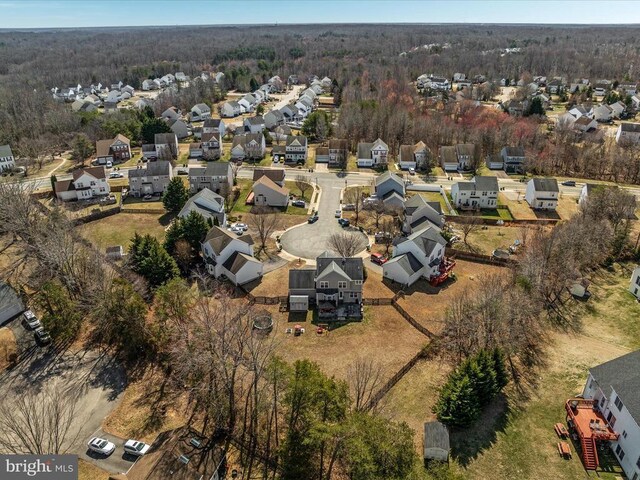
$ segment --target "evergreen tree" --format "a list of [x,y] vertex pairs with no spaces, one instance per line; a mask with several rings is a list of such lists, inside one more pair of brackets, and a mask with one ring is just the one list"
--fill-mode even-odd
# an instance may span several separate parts
[[57,177],[54,175],[53,174],[50,178],[52,191],[56,192],[55,191],[55,185],[57,181]]
[[449,377],[442,389],[434,409],[439,421],[452,426],[461,427],[466,427],[472,424],[478,417],[480,413],[480,408],[472,382],[468,376],[455,370]]
[[305,120],[301,130],[302,134],[313,140],[322,141],[331,136],[332,132],[331,119],[329,115],[326,111],[317,110],[317,111],[311,113]]
[[539,115],[543,116],[546,115],[542,101],[539,97],[537,97],[532,99],[530,103],[528,111],[528,115]]
[[249,82],[250,90],[253,92],[259,89],[260,86],[258,82],[252,77]]
[[183,224],[180,218],[176,218],[174,222],[170,226],[167,230],[165,236],[164,247],[168,253],[173,254],[175,250],[175,246],[178,241],[183,237]]
[[162,198],[163,205],[167,211],[177,214],[183,208],[189,197],[189,194],[186,186],[185,186],[181,177],[177,176],[171,179]]
[[165,121],[159,118],[151,117],[153,118],[148,118],[143,121],[140,131],[141,133],[142,142],[147,144],[151,144],[155,142],[155,134],[162,133],[170,133],[171,129]]
[[505,363],[504,356],[501,349],[496,347],[492,352],[492,357],[493,369],[495,373],[496,383],[496,387],[498,392],[502,390],[508,383],[509,377],[507,371],[505,367]]
[[132,245],[130,249],[130,265],[133,271],[143,276],[149,283],[153,287],[157,287],[163,284],[169,280],[178,276],[179,272],[177,265],[175,261],[157,239],[148,234],[140,236],[136,233],[132,239]]
[[188,242],[195,251],[199,251],[201,243],[204,239],[209,229],[207,222],[201,214],[195,211],[192,211],[181,221],[183,233],[182,237]]
[[71,157],[74,161],[78,163],[82,163],[94,153],[95,149],[92,142],[88,138],[85,134],[80,134],[75,137],[73,144]]

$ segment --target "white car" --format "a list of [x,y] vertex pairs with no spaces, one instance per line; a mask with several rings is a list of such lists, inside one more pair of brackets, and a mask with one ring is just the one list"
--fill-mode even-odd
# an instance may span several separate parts
[[408,170],[410,175],[415,175],[416,172],[414,168],[409,168]]
[[110,455],[116,448],[114,443],[108,441],[108,440],[97,437],[93,437],[88,443],[88,449],[97,453],[104,455]]
[[242,231],[247,231],[248,229],[248,225],[244,223],[235,223],[232,225],[232,229],[234,227],[240,229],[242,229]]
[[113,179],[118,178],[122,178],[125,176],[122,173],[118,172],[112,172],[111,174],[110,172],[109,178]]
[[341,218],[342,214],[341,210],[336,210],[335,213],[335,218]]
[[112,168],[113,166],[113,165],[112,161],[107,161],[106,164],[106,168]]
[[27,324],[30,329],[34,330],[41,326],[40,322],[35,315],[31,310],[26,310],[23,315],[25,323]]
[[243,234],[244,232],[245,231],[241,228],[234,225],[233,227],[228,228],[228,231],[230,231],[233,233],[234,233],[239,236]]
[[150,445],[132,439],[128,439],[125,443],[123,448],[126,453],[137,456],[141,456],[147,453],[150,448]]

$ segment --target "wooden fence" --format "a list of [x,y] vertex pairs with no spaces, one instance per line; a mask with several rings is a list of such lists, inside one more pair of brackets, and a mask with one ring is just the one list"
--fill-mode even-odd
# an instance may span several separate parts
[[517,264],[516,260],[498,258],[488,255],[459,250],[448,247],[444,250],[446,255],[454,258],[473,262],[505,267]]
[[362,301],[363,305],[375,306],[382,305],[392,305],[393,303],[393,299],[391,298],[363,298]]
[[398,303],[397,299],[392,300],[392,304],[398,313],[406,320],[417,330],[424,335],[431,339],[437,338],[436,336],[425,327],[418,322],[400,305]]
[[73,225],[76,226],[88,223],[94,221],[102,219],[116,214],[121,212],[120,206],[116,206],[111,208],[97,212],[77,218],[72,221]]
[[[491,225],[495,226],[500,219],[490,218],[486,218],[478,216],[464,215],[445,215],[446,221],[452,223],[471,223],[473,222],[484,225]],[[517,226],[524,225],[541,226],[554,225],[558,223],[561,219],[513,219],[511,220],[502,220],[502,226]]]

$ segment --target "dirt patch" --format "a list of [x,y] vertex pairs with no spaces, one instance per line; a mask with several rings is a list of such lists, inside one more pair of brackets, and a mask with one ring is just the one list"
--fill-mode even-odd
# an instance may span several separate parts
[[5,327],[0,328],[0,372],[4,370],[14,363],[17,357],[17,344],[15,336],[9,328]]
[[397,292],[387,283],[383,281],[382,275],[367,269],[367,279],[363,285],[363,297],[367,299],[392,298]]
[[245,285],[245,289],[255,296],[288,296],[289,280],[289,271],[292,269],[296,269],[303,268],[307,263],[303,261],[292,261],[286,265],[266,274],[259,280]]
[[78,480],[108,480],[110,477],[110,473],[82,459],[79,459],[78,466]]

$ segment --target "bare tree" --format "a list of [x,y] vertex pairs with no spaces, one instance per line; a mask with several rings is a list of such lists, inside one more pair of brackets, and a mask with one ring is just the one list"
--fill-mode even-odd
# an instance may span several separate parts
[[328,243],[328,247],[344,258],[352,257],[361,250],[362,246],[361,238],[358,234],[349,232],[333,233],[329,238]]
[[260,251],[264,251],[266,254],[266,244],[268,239],[279,227],[280,223],[280,219],[277,212],[267,207],[257,207],[252,212],[252,216],[249,221],[250,225],[255,229],[258,235],[260,243]]
[[311,188],[311,186],[309,182],[307,177],[304,175],[300,174],[295,177],[295,183],[296,187],[300,190],[302,198],[305,199],[305,192]]
[[79,432],[73,435],[73,426],[77,421],[77,408],[78,396],[73,392],[51,387],[44,389],[37,394],[32,388],[22,392],[17,396],[7,397],[0,405],[0,448],[5,452],[16,454],[65,454],[78,437]]
[[357,411],[363,411],[369,408],[370,401],[383,383],[383,365],[378,361],[369,357],[359,357],[354,364],[350,365],[347,371],[347,380],[353,396],[354,402],[354,409]]
[[[242,165],[242,161],[230,161],[231,166],[233,183],[235,184],[235,182],[237,178],[238,173]],[[232,186],[228,187],[231,188],[231,187]]]
[[389,253],[389,249],[393,243],[394,238],[398,235],[397,223],[392,219],[386,217],[381,224],[382,242],[385,246],[385,253],[388,254]]
[[362,207],[362,203],[363,187],[359,186],[356,186],[345,189],[343,200],[343,203],[353,205],[352,209],[355,215],[354,220],[355,226],[358,226],[359,218]]
[[468,248],[473,249],[473,248],[469,243],[469,235],[478,232],[482,227],[481,221],[477,218],[474,217],[466,221],[461,225],[461,229],[463,236],[463,242]]
[[386,206],[382,200],[377,200],[370,203],[367,208],[369,211],[375,222],[375,228],[378,229],[380,224],[380,220],[388,213]]

